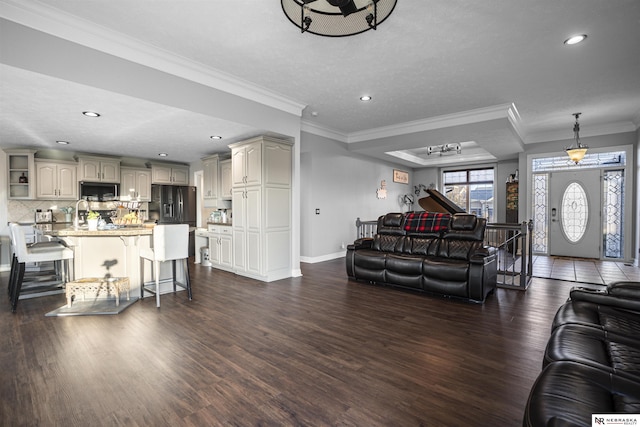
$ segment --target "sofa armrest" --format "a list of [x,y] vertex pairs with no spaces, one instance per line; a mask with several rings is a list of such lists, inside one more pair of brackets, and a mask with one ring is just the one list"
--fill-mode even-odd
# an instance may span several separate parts
[[623,282],[617,282],[609,285],[607,289],[610,295],[622,298],[632,299],[636,299],[640,300],[640,282],[621,281]]
[[353,244],[349,244],[347,247],[348,250],[365,249],[370,249],[373,245],[373,238],[362,238],[355,240]]
[[487,258],[495,257],[496,252],[494,247],[485,246],[478,249],[471,253],[469,259],[471,263],[484,263],[488,261]]
[[636,311],[640,311],[640,295],[637,290],[630,289],[621,284],[617,289],[613,284],[606,288],[597,288],[575,287],[570,290],[570,299],[576,301],[584,301],[596,304],[609,306]]

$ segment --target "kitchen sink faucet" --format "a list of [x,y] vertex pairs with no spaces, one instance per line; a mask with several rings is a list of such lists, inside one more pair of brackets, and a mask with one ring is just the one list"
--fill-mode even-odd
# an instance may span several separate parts
[[88,200],[84,199],[80,199],[76,202],[75,213],[74,224],[74,228],[79,228],[79,204],[84,201],[87,211],[91,210],[90,209],[90,206]]

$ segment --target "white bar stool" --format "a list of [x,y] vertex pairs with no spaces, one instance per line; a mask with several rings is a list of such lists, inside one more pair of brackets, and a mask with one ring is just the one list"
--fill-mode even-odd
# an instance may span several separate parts
[[73,250],[58,242],[54,241],[37,243],[32,245],[27,245],[23,231],[20,225],[16,223],[10,223],[10,235],[14,252],[9,283],[9,293],[11,304],[12,312],[16,311],[17,305],[22,289],[25,273],[25,263],[50,262],[54,262],[56,266],[56,275],[65,284],[69,279],[70,268],[69,267],[69,260],[75,259]]
[[[141,291],[141,298],[144,298],[144,294],[145,290],[155,295],[157,307],[160,307],[160,262],[172,261],[173,276],[172,280],[174,293],[177,285],[187,290],[188,299],[192,301],[192,293],[188,265],[189,224],[169,224],[167,225],[156,225],[153,230],[153,249],[144,249],[140,251],[141,263],[140,269]],[[155,278],[155,283],[144,283],[144,264],[145,260],[152,261],[152,273]],[[185,277],[185,284],[176,281],[176,260],[182,260]]]

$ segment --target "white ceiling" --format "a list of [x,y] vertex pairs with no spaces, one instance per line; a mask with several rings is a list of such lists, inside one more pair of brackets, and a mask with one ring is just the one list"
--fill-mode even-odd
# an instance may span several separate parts
[[[415,167],[431,166],[390,157],[387,152],[449,143],[473,141],[472,155],[499,159],[513,157],[527,143],[572,138],[572,113],[581,111],[582,136],[635,130],[640,124],[640,2],[636,0],[482,0],[399,0],[394,12],[377,30],[346,38],[328,38],[302,33],[287,20],[277,0],[163,0],[147,1],[117,0],[48,0],[36,1],[0,0],[0,17],[53,35],[152,67],[156,58],[170,58],[182,67],[186,64],[257,94],[255,99],[275,99],[290,112],[301,111],[303,130],[329,135],[350,145],[350,150]],[[169,160],[189,162],[226,148],[226,144],[272,130],[219,119],[192,108],[153,102],[122,92],[117,93],[6,64],[0,53],[0,146],[27,146],[56,149],[55,140],[70,140],[67,150],[148,157],[162,151],[170,153]],[[20,38],[2,37],[0,52],[30,48]],[[589,34],[584,44],[563,46],[564,39],[575,33]],[[79,113],[91,108],[104,114],[100,119],[87,119]],[[441,156],[456,162],[465,161],[463,156]],[[366,104],[358,100],[365,93],[374,98]],[[223,135],[222,142],[212,142],[209,135]]]

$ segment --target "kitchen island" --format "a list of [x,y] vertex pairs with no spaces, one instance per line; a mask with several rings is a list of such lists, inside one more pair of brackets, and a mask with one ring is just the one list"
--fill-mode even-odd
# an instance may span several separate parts
[[[36,226],[36,230],[46,236],[54,237],[63,241],[74,250],[74,279],[78,279],[90,277],[129,277],[132,296],[139,296],[142,277],[148,282],[152,279],[150,262],[144,263],[144,272],[141,271],[140,251],[144,249],[148,249],[152,247],[153,228],[143,227],[126,227],[102,230],[90,230],[81,227],[77,229],[67,224],[55,224],[47,227],[40,227]],[[165,281],[172,276],[171,262],[167,262],[161,265],[160,279]],[[171,283],[161,283],[161,294],[174,290]],[[178,281],[184,281],[184,273],[179,262],[176,271]]]

